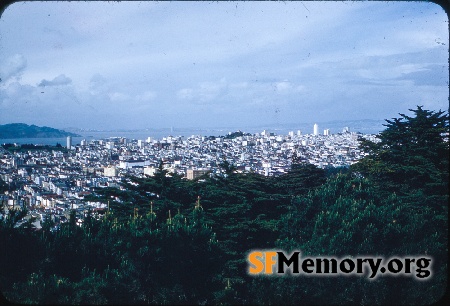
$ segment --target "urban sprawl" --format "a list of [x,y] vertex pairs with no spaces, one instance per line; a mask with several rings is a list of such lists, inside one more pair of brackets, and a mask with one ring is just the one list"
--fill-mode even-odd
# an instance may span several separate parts
[[[252,172],[267,176],[276,176],[284,174],[291,169],[292,158],[295,154],[299,160],[324,168],[331,167],[347,167],[367,154],[359,149],[358,136],[375,141],[375,135],[365,135],[349,131],[349,128],[344,128],[342,133],[332,134],[326,129],[322,134],[318,132],[318,126],[314,125],[313,134],[302,134],[301,131],[291,132],[286,135],[278,135],[265,131],[254,134],[245,134],[240,131],[223,136],[165,137],[161,139],[148,138],[144,140],[139,140],[116,137],[99,140],[82,141],[74,147],[71,137],[67,137],[67,152],[38,150],[20,151],[12,153],[0,147],[0,177],[9,187],[14,186],[0,196],[5,210],[27,208],[28,214],[21,222],[25,222],[31,217],[35,217],[34,226],[39,230],[47,217],[53,221],[57,230],[59,223],[67,222],[70,210],[75,209],[79,224],[82,224],[84,214],[89,210],[101,213],[107,208],[107,204],[85,200],[85,196],[94,192],[95,188],[113,187],[122,188],[120,182],[128,175],[140,177],[153,176],[161,164],[168,174],[176,173],[187,179],[196,179],[203,175],[224,175],[220,165],[224,160],[235,166],[235,171],[241,173]],[[119,198],[111,199],[120,202]]]

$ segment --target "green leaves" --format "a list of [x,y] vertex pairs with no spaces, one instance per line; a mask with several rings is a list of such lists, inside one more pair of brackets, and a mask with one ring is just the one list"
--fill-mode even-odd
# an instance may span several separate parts
[[435,112],[426,110],[419,106],[414,110],[410,110],[415,116],[408,116],[400,113],[401,117],[387,120],[386,128],[378,137],[380,141],[376,143],[365,140],[361,141],[361,148],[370,155],[354,165],[352,169],[371,179],[384,190],[406,196],[412,191],[420,189],[428,196],[438,194],[443,196],[448,194],[449,171],[448,173],[449,159],[449,115],[442,111]]

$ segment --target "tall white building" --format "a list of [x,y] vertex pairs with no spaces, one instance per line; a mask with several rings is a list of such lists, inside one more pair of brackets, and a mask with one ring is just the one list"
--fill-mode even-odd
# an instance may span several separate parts
[[66,144],[67,149],[68,149],[70,150],[72,146],[72,137],[70,136],[68,136],[66,140],[67,141]]
[[318,124],[314,124],[314,135],[319,135],[319,129]]
[[324,132],[324,134],[325,136],[329,136],[330,134],[330,130],[329,129],[325,129]]

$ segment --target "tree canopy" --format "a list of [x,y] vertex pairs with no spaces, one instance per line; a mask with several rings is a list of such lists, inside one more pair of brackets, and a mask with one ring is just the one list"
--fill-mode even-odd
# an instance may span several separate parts
[[[386,129],[379,134],[377,142],[361,139],[361,149],[370,154],[351,168],[369,178],[384,190],[390,192],[394,192],[403,196],[412,196],[417,199],[421,197],[441,203],[447,202],[449,190],[449,114],[442,111],[435,112],[423,109],[420,105],[415,109],[411,109],[413,116],[400,114],[400,118],[387,119]],[[442,205],[443,210],[446,205]]]

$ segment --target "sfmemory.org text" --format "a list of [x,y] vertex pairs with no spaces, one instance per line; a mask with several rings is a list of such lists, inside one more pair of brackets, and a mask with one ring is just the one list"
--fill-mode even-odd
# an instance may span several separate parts
[[249,266],[248,273],[251,275],[307,275],[322,276],[345,275],[355,275],[368,276],[369,279],[375,279],[380,275],[410,275],[422,280],[429,278],[432,274],[431,268],[432,258],[425,256],[397,257],[393,257],[386,259],[382,257],[371,257],[367,256],[338,258],[334,257],[308,257],[302,258],[299,251],[295,251],[288,255],[281,251],[268,250],[264,251],[257,250],[249,253],[247,259]]

